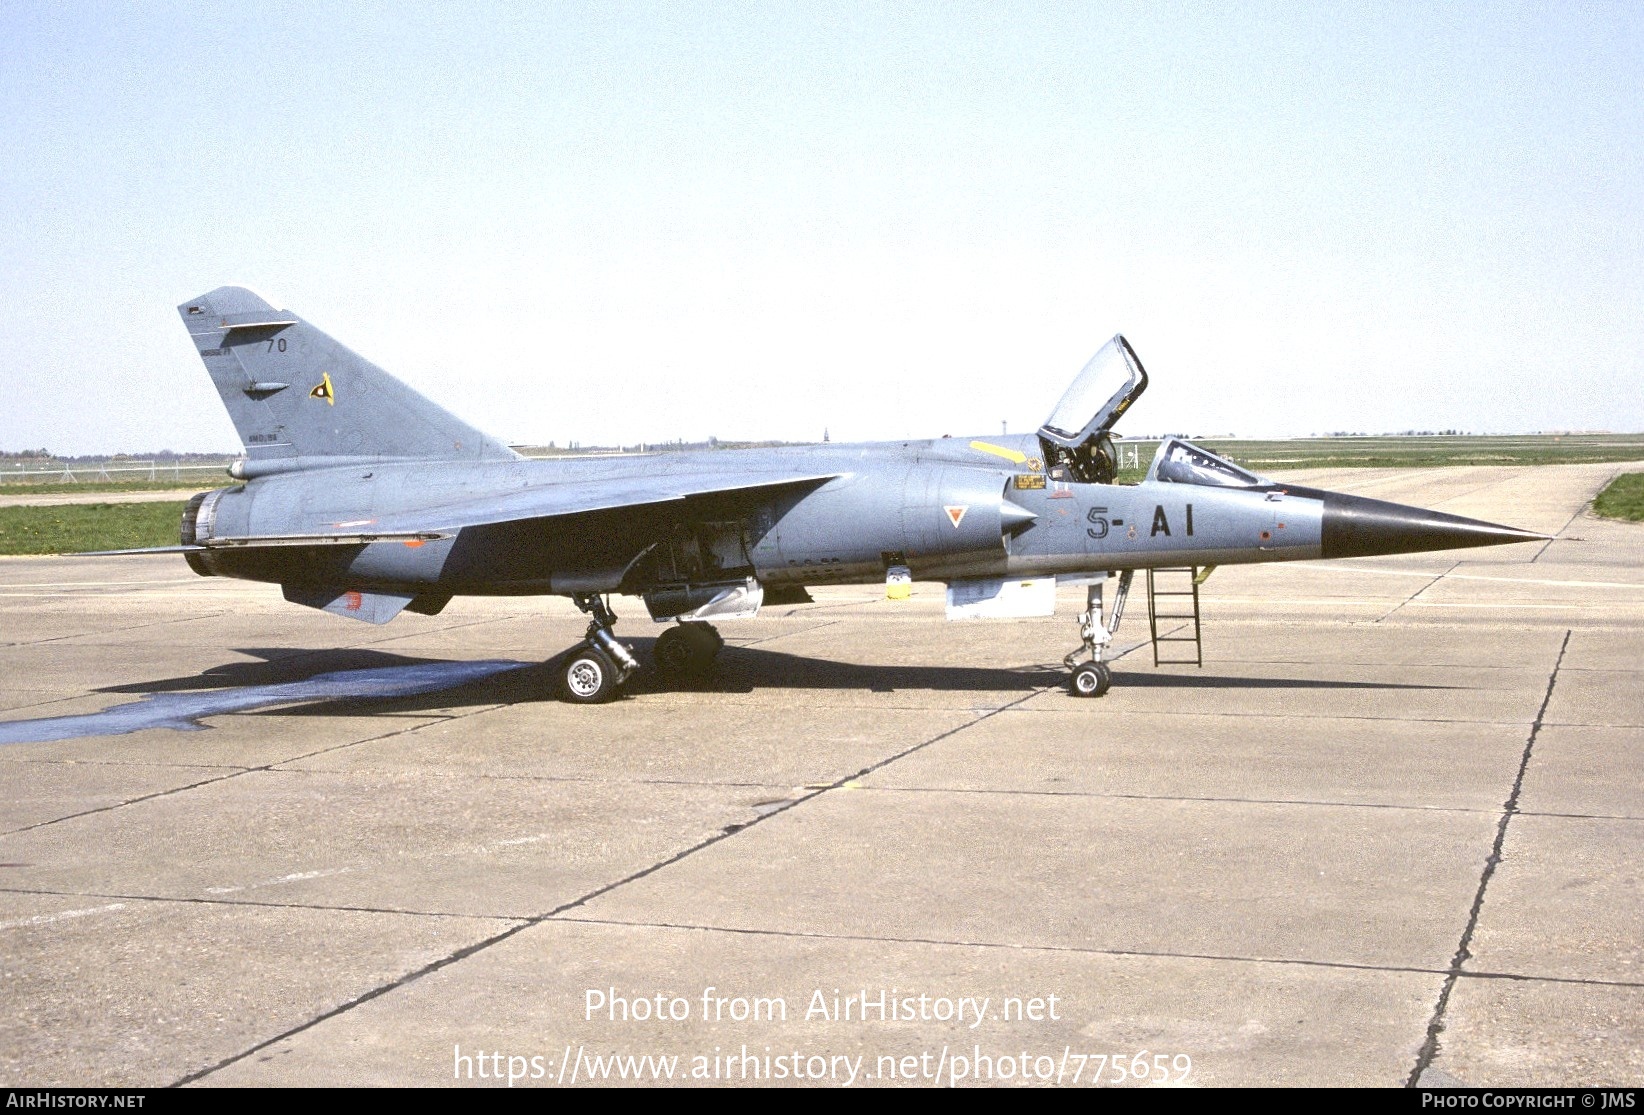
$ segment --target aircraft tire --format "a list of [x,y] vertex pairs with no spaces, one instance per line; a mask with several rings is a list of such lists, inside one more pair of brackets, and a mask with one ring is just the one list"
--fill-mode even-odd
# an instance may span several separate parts
[[713,625],[703,621],[686,621],[681,624],[684,629],[697,633],[698,637],[702,639],[702,645],[711,647],[710,656],[715,656],[724,645],[724,639]]
[[669,628],[658,637],[653,652],[653,658],[659,670],[668,675],[698,678],[710,673],[722,642],[710,625],[692,622]]
[[576,649],[565,661],[560,678],[562,698],[572,703],[591,704],[608,701],[614,697],[619,686],[617,669],[608,656],[599,648],[586,644]]
[[1074,696],[1092,698],[1104,696],[1111,685],[1111,672],[1103,663],[1087,662],[1074,669],[1070,679],[1070,689]]

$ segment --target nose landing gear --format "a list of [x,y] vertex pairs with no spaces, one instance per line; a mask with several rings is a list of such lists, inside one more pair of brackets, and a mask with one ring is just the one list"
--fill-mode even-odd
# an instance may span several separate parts
[[[1112,683],[1112,671],[1102,658],[1120,624],[1133,575],[1133,570],[1124,570],[1119,576],[1110,617],[1103,623],[1102,606],[1104,578],[1087,587],[1087,608],[1079,617],[1081,645],[1064,657],[1064,664],[1071,670],[1070,689],[1073,695],[1081,697],[1100,697],[1107,693]],[[1087,656],[1088,660],[1080,664],[1080,659]]]

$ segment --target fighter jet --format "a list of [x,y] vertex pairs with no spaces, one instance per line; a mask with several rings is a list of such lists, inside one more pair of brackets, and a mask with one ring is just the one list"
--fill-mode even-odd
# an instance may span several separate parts
[[[1086,586],[1078,647],[1064,659],[1075,696],[1101,696],[1112,683],[1108,654],[1135,570],[1400,553],[1540,540],[1544,535],[1437,512],[1276,482],[1178,437],[1163,439],[1140,483],[1118,483],[1113,426],[1145,390],[1147,376],[1131,345],[1116,335],[1087,363],[1036,434],[529,460],[436,405],[299,317],[242,288],[225,286],[181,304],[179,314],[245,446],[229,473],[236,484],[197,495],[186,505],[177,548],[197,573],[280,584],[288,601],[380,625],[406,610],[433,616],[458,595],[563,595],[591,618],[584,641],[557,661],[563,698],[584,704],[610,700],[642,664],[615,634],[610,595],[640,596],[653,621],[670,624],[654,642],[654,667],[673,674],[707,675],[724,642],[708,620],[753,615],[763,604],[807,600],[806,587],[908,579],[947,582],[949,617],[1052,615],[1058,583]],[[1114,598],[1104,615],[1103,588],[1116,578]]]

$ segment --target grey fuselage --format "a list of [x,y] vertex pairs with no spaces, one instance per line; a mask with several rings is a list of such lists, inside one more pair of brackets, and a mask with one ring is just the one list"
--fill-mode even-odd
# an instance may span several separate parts
[[666,587],[726,583],[752,576],[768,587],[882,582],[888,568],[905,564],[916,579],[940,581],[1319,558],[1325,493],[1239,489],[1151,480],[1137,485],[1060,482],[1044,470],[1039,439],[1025,435],[641,455],[486,461],[380,460],[344,467],[280,471],[213,494],[199,514],[197,540],[369,529],[373,523],[423,516],[431,529],[443,525],[427,509],[624,477],[664,478],[672,472],[834,474],[824,482],[453,529],[445,537],[316,547],[218,548],[187,555],[197,572],[272,582],[434,596],[652,592]]

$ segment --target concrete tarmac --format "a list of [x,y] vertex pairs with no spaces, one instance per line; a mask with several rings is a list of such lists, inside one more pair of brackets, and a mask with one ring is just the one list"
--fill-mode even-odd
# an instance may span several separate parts
[[[626,699],[591,709],[552,700],[544,663],[580,639],[584,621],[564,600],[458,600],[443,614],[370,627],[284,603],[275,587],[197,578],[177,559],[0,559],[0,1003],[0,1074],[6,1085],[541,1085],[619,1082],[1072,1084],[1635,1085],[1644,1074],[1644,789],[1644,527],[1594,519],[1584,507],[1620,465],[1587,466],[1309,472],[1294,479],[1557,534],[1557,541],[1467,552],[1219,569],[1204,586],[1205,667],[1154,666],[1141,591],[1120,634],[1115,689],[1097,702],[1070,697],[1061,667],[1083,593],[1068,591],[1054,620],[943,623],[940,585],[890,603],[876,587],[816,591],[817,602],[720,625],[728,642],[716,680],[694,688],[638,677]],[[617,632],[646,655],[657,628],[628,600]]]

